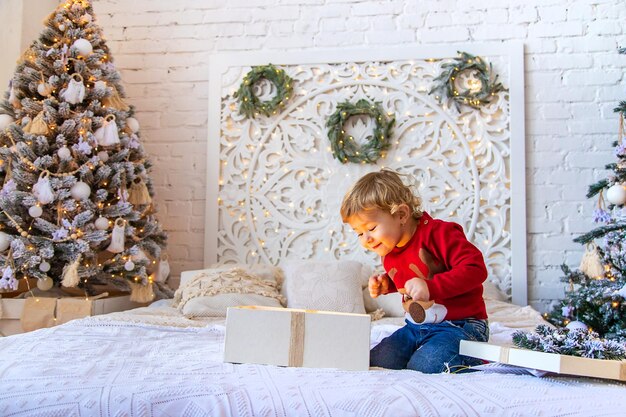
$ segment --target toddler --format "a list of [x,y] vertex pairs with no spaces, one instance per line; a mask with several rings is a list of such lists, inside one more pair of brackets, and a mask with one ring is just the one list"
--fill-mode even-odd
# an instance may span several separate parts
[[482,284],[488,276],[482,253],[466,239],[460,224],[434,219],[421,209],[421,201],[403,181],[398,173],[385,169],[367,174],[357,181],[344,197],[341,207],[342,221],[350,225],[358,235],[361,245],[379,255],[387,273],[370,277],[368,284],[370,295],[375,298],[382,294],[398,291],[420,304],[425,312],[418,323],[407,313],[404,326],[382,341],[370,351],[370,366],[394,369],[410,369],[427,373],[466,371],[471,366],[482,364],[481,360],[459,355],[460,340],[487,341],[489,333],[486,309],[482,296]]

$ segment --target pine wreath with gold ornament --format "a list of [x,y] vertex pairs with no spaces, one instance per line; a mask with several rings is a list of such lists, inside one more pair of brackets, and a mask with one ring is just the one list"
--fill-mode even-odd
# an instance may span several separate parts
[[[492,67],[491,63],[487,64],[481,57],[475,56],[468,53],[459,51],[459,57],[450,62],[442,64],[442,73],[433,80],[434,84],[428,94],[439,93],[447,101],[452,100],[459,111],[461,105],[465,105],[475,108],[488,104],[499,91],[507,91],[499,81],[497,73],[492,81],[491,79]],[[459,86],[459,82],[460,77],[466,77],[467,84],[465,88]]]
[[[261,66],[256,66],[244,76],[243,81],[234,96],[239,101],[239,113],[249,118],[253,118],[257,112],[269,116],[276,114],[279,108],[283,106],[289,99],[293,91],[293,80],[287,75],[283,69],[277,68],[271,64]],[[270,81],[276,88],[276,93],[271,100],[261,101],[255,94],[253,90],[255,84],[263,79]]]
[[[375,163],[390,146],[390,135],[396,119],[386,115],[379,103],[371,103],[363,98],[354,103],[346,102],[337,105],[337,109],[328,119],[326,125],[329,129],[328,136],[331,143],[331,149],[334,157],[342,163],[350,162],[359,163]],[[344,128],[347,120],[353,116],[370,116],[375,122],[373,134],[367,137],[365,143],[360,146],[352,136],[346,137]]]

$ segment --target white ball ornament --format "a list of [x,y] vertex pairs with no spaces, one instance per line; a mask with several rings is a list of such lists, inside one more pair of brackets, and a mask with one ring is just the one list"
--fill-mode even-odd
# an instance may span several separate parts
[[80,55],[84,56],[88,56],[89,55],[93,52],[93,48],[91,44],[88,40],[83,38],[79,38],[72,44],[72,48],[73,47],[78,51]]
[[615,184],[607,190],[606,197],[608,202],[612,204],[619,205],[623,205],[626,201],[626,187],[622,184]]
[[109,226],[109,221],[107,218],[103,217],[100,217],[94,222],[96,229],[101,230],[107,230]]
[[97,155],[98,159],[102,161],[102,162],[106,162],[109,158],[109,156],[107,152],[105,151],[99,151]]
[[35,206],[31,206],[28,211],[30,216],[34,218],[38,218],[43,214],[43,210],[40,206],[36,205]]
[[48,97],[52,93],[53,89],[53,87],[49,84],[43,82],[38,84],[37,89],[38,93],[43,96]]
[[0,131],[4,130],[11,124],[15,121],[13,117],[7,114],[0,114]]
[[46,277],[42,279],[41,278],[37,280],[37,286],[40,290],[44,291],[48,291],[49,290],[53,287],[54,282],[53,281],[50,277]]
[[60,24],[58,27],[60,31],[64,31],[65,30],[65,26],[64,24]]
[[577,329],[588,330],[588,326],[584,323],[580,321],[571,321],[565,326],[570,330],[575,330]]
[[89,197],[91,193],[91,189],[88,184],[83,182],[79,181],[71,187],[70,192],[71,196],[76,200],[83,200]]
[[133,261],[129,260],[124,265],[124,269],[127,271],[132,271],[135,267],[135,265]]
[[51,266],[49,262],[44,261],[42,262],[41,262],[39,266],[39,270],[43,272],[48,272],[51,268]]
[[0,232],[0,252],[2,252],[9,248],[10,244],[10,238],[8,234],[4,232]]
[[59,148],[57,152],[57,155],[63,160],[67,160],[71,158],[72,157],[70,149],[66,146],[62,146],[64,147]]
[[126,126],[133,132],[131,133],[136,133],[139,131],[140,127],[138,120],[132,117],[128,117],[126,120]]

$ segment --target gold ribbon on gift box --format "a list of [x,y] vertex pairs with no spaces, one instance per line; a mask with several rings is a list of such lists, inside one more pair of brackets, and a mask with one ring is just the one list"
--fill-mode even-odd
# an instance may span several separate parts
[[[302,367],[303,365],[304,354],[305,322],[305,315],[308,313],[317,313],[319,310],[309,310],[311,309],[301,310],[294,309],[289,312],[291,317],[290,324],[290,331],[288,355],[288,362],[287,366],[294,367]],[[241,306],[237,308],[252,310],[266,310],[277,311],[290,310],[288,309],[277,309],[272,307],[256,306]]]
[[503,347],[505,346],[501,347],[499,354],[499,358],[498,362],[507,364],[508,362],[509,364],[509,356],[510,348],[508,347]]
[[291,311],[291,327],[290,332],[289,353],[288,366],[293,367],[301,367],[303,364],[304,344],[305,324],[305,311]]

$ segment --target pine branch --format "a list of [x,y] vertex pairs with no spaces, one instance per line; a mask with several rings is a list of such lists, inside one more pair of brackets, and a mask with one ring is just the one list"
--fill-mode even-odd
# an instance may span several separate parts
[[615,108],[614,107],[614,112],[618,112],[623,114],[626,115],[626,101],[620,101],[619,105]]
[[607,179],[603,179],[596,183],[591,185],[588,190],[586,197],[590,198],[594,196],[600,192],[602,190],[607,187],[609,183]]
[[598,334],[594,332],[589,332],[583,329],[579,329],[571,330],[566,328],[562,328],[554,330],[545,325],[538,325],[534,333],[529,333],[518,330],[512,335],[512,339],[515,345],[522,348],[536,351],[582,357],[599,359],[614,360],[620,360],[626,358],[626,345],[612,340],[600,339]]
[[626,222],[622,222],[618,223],[614,223],[599,227],[593,230],[574,239],[574,242],[585,244],[605,235],[610,232],[620,230],[626,229]]

